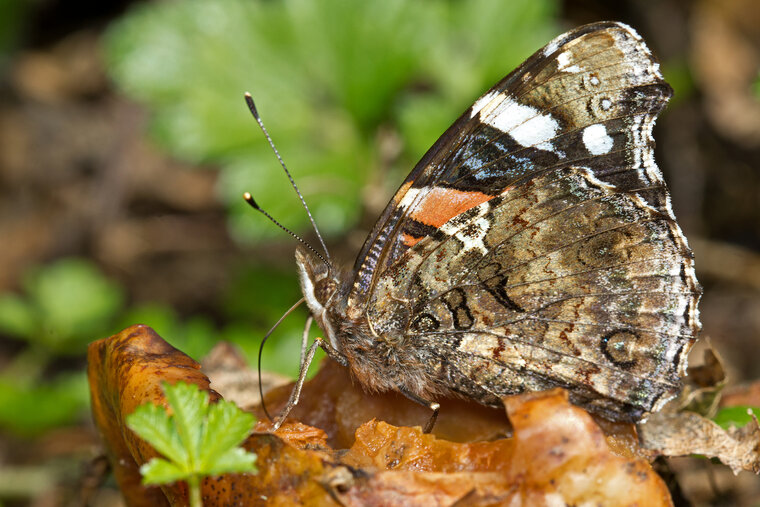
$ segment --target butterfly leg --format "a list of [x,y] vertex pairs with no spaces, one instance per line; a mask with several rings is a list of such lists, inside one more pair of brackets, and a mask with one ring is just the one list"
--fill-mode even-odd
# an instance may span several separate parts
[[[290,412],[298,403],[303,385],[305,381],[310,366],[314,358],[317,347],[321,347],[327,354],[332,359],[344,366],[349,366],[346,358],[321,338],[317,337],[305,354],[303,354],[306,341],[302,342],[302,360],[298,379],[295,386],[285,407],[275,422],[272,428],[274,432],[280,427]],[[308,330],[308,326],[303,335],[307,336]]]
[[324,350],[328,357],[344,367],[348,367],[349,365],[347,358],[341,353],[335,349],[326,341],[318,337],[320,347]]
[[398,390],[409,399],[432,410],[432,414],[423,430],[424,433],[430,433],[432,430],[436,422],[440,408],[440,403],[428,401],[402,387]]
[[272,428],[274,432],[280,427],[294,406],[298,403],[303,385],[305,381],[309,366],[313,360],[317,348],[322,340],[318,337],[308,349],[300,370],[298,379],[295,386],[285,407],[275,422]]

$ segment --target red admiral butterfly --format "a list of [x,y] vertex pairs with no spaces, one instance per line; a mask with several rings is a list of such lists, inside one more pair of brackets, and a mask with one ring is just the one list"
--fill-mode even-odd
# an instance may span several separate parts
[[[319,344],[369,391],[396,390],[432,408],[437,414],[436,397],[456,395],[499,407],[503,395],[563,386],[574,403],[612,420],[636,421],[654,411],[679,392],[687,355],[700,328],[697,306],[701,291],[694,273],[692,253],[673,215],[665,183],[653,157],[652,125],[672,93],[649,49],[633,29],[621,23],[603,22],[583,26],[557,37],[483,95],[438,140],[407,177],[378,220],[351,270],[341,270],[313,252],[299,246],[296,257],[302,290],[309,309],[328,338],[313,343],[303,372]],[[303,374],[289,406],[296,403]]]

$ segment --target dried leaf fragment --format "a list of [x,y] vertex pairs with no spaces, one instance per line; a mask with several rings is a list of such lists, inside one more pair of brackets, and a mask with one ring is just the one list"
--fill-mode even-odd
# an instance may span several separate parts
[[665,456],[682,456],[696,454],[717,458],[732,469],[735,474],[742,470],[748,470],[760,474],[760,428],[755,417],[744,427],[725,430],[714,422],[697,414],[688,412],[674,413],[661,413],[654,414],[644,423],[639,424],[640,439],[643,446],[653,450]]
[[[457,442],[422,433],[419,427],[397,426],[372,419],[359,427],[347,452],[330,446],[337,432],[345,432],[359,416],[393,406],[394,396],[377,397],[364,394],[347,382],[345,370],[328,365],[302,392],[317,399],[298,406],[302,418],[324,422],[324,430],[298,422],[287,421],[276,433],[267,432],[271,423],[262,420],[243,447],[258,454],[258,475],[229,475],[203,480],[204,505],[414,505],[539,505],[543,504],[670,505],[666,487],[644,459],[621,457],[611,450],[604,433],[585,411],[570,404],[563,390],[504,398],[514,429],[512,438]],[[124,417],[144,401],[165,402],[159,385],[162,380],[194,382],[218,399],[196,362],[167,344],[147,326],[133,326],[110,338],[91,344],[89,370],[95,420],[105,439],[110,458],[129,505],[184,505],[188,499],[182,483],[152,490],[140,486],[137,467],[157,454],[124,426]],[[468,404],[448,405],[451,427],[484,421],[470,436],[493,434],[489,416],[480,415],[472,420]],[[426,413],[411,412],[411,416],[403,410],[395,416],[424,421]],[[328,401],[327,410],[319,403]]]
[[374,473],[365,480],[357,480],[340,498],[343,503],[360,505],[369,500],[370,490],[384,502],[411,505],[450,505],[460,501],[467,505],[504,504],[513,505],[582,504],[587,503],[607,505],[670,505],[670,497],[664,484],[645,460],[623,458],[614,454],[609,448],[604,434],[585,411],[570,404],[564,390],[546,392],[504,398],[514,429],[513,437],[490,442],[454,443],[421,433],[419,428],[397,427],[379,421],[370,421],[357,430],[355,443],[342,459],[343,463]]

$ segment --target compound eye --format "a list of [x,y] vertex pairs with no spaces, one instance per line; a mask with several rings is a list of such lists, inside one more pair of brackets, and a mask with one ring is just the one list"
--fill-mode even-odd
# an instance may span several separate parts
[[336,290],[337,284],[334,280],[328,277],[326,277],[316,282],[314,290],[314,295],[318,302],[324,306]]

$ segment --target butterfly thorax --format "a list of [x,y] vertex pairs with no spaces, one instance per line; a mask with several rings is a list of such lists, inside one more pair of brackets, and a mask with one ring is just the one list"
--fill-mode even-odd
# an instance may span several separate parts
[[296,259],[301,287],[306,302],[312,315],[325,334],[330,346],[343,362],[348,365],[354,378],[367,389],[372,391],[402,390],[421,396],[439,392],[438,382],[430,376],[431,370],[425,363],[424,352],[402,335],[381,335],[371,328],[364,312],[349,312],[347,302],[353,279],[351,271],[329,268],[321,259],[299,246],[296,251]]

